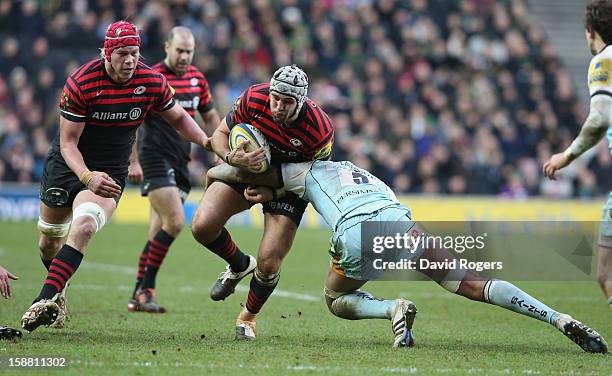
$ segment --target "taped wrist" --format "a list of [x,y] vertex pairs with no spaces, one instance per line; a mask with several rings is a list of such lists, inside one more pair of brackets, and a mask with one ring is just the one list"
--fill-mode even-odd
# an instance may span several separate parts
[[88,170],[84,172],[83,172],[79,178],[80,181],[87,187],[89,183],[95,174],[95,172],[93,171]]

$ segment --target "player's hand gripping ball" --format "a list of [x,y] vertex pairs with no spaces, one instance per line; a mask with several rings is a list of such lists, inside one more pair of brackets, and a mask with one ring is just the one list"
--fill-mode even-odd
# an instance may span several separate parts
[[257,173],[263,173],[268,169],[271,159],[271,154],[269,145],[263,133],[255,127],[249,124],[241,123],[234,126],[231,130],[229,138],[229,146],[230,150],[234,150],[239,145],[246,140],[247,144],[245,148],[245,152],[251,152],[256,150],[260,147],[264,148],[265,160],[260,165],[259,169],[249,169],[250,172]]

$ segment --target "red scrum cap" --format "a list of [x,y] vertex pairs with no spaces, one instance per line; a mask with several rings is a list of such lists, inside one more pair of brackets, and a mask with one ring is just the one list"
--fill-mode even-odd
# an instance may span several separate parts
[[126,21],[117,21],[109,26],[106,33],[104,43],[105,59],[110,62],[112,52],[116,49],[131,46],[140,46],[140,38],[139,33],[135,25]]

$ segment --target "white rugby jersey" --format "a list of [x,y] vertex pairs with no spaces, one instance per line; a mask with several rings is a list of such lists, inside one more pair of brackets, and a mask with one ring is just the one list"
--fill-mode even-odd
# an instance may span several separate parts
[[[598,54],[591,59],[588,72],[588,81],[589,93],[592,98],[597,95],[606,95],[612,97],[612,45],[608,45]],[[609,126],[606,134],[609,148],[612,154],[612,127]],[[609,125],[612,124],[612,119],[609,119]]]

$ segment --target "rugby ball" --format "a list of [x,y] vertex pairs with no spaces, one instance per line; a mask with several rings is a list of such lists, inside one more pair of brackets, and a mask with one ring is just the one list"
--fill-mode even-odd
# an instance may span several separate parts
[[265,159],[258,169],[249,169],[250,172],[257,173],[263,173],[268,169],[271,159],[271,152],[267,141],[263,133],[251,124],[241,123],[231,128],[229,139],[229,146],[230,150],[234,150],[235,147],[239,145],[245,140],[248,142],[246,149],[247,152],[251,152],[258,149],[259,147],[263,147],[265,154]]

